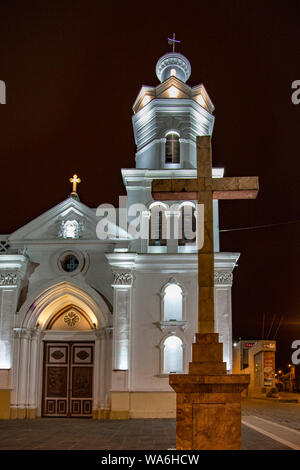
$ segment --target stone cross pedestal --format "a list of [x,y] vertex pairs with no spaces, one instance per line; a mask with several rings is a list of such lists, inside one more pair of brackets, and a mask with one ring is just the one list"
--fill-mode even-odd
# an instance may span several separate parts
[[160,201],[173,200],[195,200],[204,206],[204,245],[198,249],[198,332],[196,336],[196,341],[192,346],[192,361],[189,365],[189,374],[178,374],[169,376],[169,383],[177,394],[176,435],[176,448],[184,450],[215,450],[219,449],[232,450],[241,449],[241,393],[249,384],[250,376],[245,374],[235,375],[227,374],[226,365],[223,361],[223,345],[218,342],[218,334],[214,332],[214,254],[213,231],[213,212],[212,203],[213,199],[243,199],[256,198],[258,190],[258,177],[212,178],[211,136],[197,137],[197,179],[161,179],[152,181],[152,190],[153,198]]

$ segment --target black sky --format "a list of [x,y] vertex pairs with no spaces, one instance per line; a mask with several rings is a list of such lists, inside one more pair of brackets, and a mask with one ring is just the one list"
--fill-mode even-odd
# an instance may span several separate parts
[[[135,147],[131,123],[132,105],[142,85],[156,86],[155,65],[159,57],[170,50],[166,39],[174,32],[182,42],[179,49],[191,62],[192,74],[188,84],[193,86],[203,82],[216,108],[213,138],[213,166],[224,166],[226,176],[259,175],[260,191],[257,201],[221,201],[220,222],[221,229],[253,226],[300,220],[299,191],[300,106],[291,102],[291,83],[300,78],[300,2],[295,0],[269,1],[237,0],[179,3],[173,2],[101,1],[30,1],[0,0],[0,78],[7,84],[7,105],[0,107],[1,216],[0,233],[10,233],[64,199],[70,191],[68,179],[75,171],[81,176],[80,194],[82,202],[95,208],[104,201],[118,205],[118,194],[125,194],[119,169],[134,167]],[[278,367],[285,367],[290,360],[292,340],[300,338],[300,296],[299,292],[300,224],[294,223],[269,228],[221,233],[221,250],[241,252],[233,290],[233,333],[235,338],[260,338],[262,329],[262,313],[266,314],[266,329],[275,314],[275,325],[284,314],[284,320],[277,336],[279,351],[277,357]]]

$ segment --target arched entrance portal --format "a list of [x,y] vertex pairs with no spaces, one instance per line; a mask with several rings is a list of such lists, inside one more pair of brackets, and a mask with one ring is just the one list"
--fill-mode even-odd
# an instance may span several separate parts
[[11,416],[17,418],[33,418],[37,416],[67,416],[104,418],[109,408],[110,373],[111,367],[111,314],[105,301],[98,293],[88,286],[62,282],[43,289],[39,294],[35,296],[33,302],[27,301],[20,311],[20,326],[14,329],[13,386],[11,397]]
[[[42,415],[49,417],[92,417],[93,393],[94,358],[95,341],[44,341],[44,348],[43,375],[43,386]],[[97,328],[85,311],[73,305],[70,305],[65,307],[50,319],[45,329],[50,333],[63,332],[79,332],[83,334]]]

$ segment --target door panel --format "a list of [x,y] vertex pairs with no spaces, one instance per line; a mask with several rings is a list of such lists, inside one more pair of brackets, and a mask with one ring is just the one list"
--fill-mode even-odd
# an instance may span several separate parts
[[72,351],[71,380],[71,395],[70,393],[72,415],[83,416],[91,415],[92,411],[93,374],[93,345],[81,344],[80,346],[78,343],[71,346]]
[[51,343],[45,342],[44,367],[43,408],[43,416],[48,416],[75,417],[81,416],[88,417],[92,416],[93,376],[93,351],[94,345],[91,343]]

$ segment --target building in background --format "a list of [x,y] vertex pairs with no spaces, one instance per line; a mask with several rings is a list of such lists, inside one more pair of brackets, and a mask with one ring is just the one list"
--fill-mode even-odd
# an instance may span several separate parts
[[275,387],[275,363],[276,341],[264,340],[241,340],[233,347],[233,373],[239,374],[240,373],[250,374],[250,383],[246,393],[250,395],[258,393],[266,392]]
[[294,393],[295,392],[300,392],[300,369],[299,365],[289,364],[287,372],[283,372],[282,370],[278,370],[275,375],[276,379],[276,385],[279,391],[290,392]]

